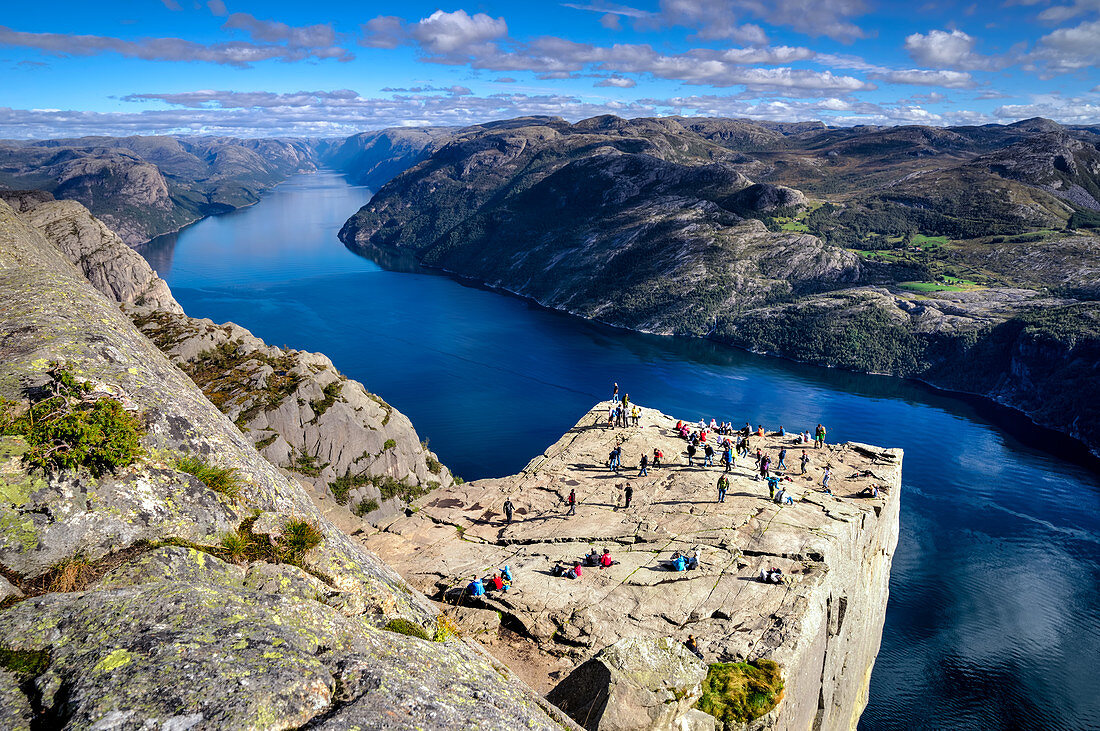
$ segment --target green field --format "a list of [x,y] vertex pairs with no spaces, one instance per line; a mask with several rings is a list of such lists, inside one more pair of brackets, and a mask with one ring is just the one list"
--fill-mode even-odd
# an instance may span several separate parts
[[945,281],[941,282],[913,281],[898,283],[898,287],[907,290],[919,292],[955,292],[968,291],[981,286],[972,281],[959,279],[951,277],[944,277]]

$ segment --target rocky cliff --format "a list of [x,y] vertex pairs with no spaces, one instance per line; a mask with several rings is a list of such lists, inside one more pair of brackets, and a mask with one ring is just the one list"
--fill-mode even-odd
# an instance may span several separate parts
[[919,127],[834,129],[798,126],[776,129],[742,120],[635,119],[600,117],[571,125],[561,120],[528,120],[457,131],[439,150],[388,183],[344,226],[340,237],[350,248],[369,256],[397,252],[414,255],[419,262],[577,315],[646,332],[705,337],[757,351],[832,366],[918,378],[943,387],[991,396],[1100,450],[1099,308],[1100,218],[1093,209],[1100,190],[1099,134],[1042,120],[1012,125],[937,129]]
[[546,704],[470,643],[454,637],[429,603],[382,562],[321,516],[301,486],[271,465],[231,421],[53,246],[6,203],[0,202],[0,394],[2,401],[0,470],[0,568],[4,598],[0,615],[0,710],[5,728],[348,728],[374,726],[433,728],[561,728]]
[[[790,437],[754,437],[751,446],[775,456],[786,447],[789,469],[777,470],[794,502],[777,505],[747,459],[737,459],[725,501],[718,504],[715,484],[723,468],[689,467],[671,417],[643,408],[639,427],[605,429],[607,404],[599,404],[520,474],[442,489],[413,503],[413,513],[393,519],[365,541],[419,589],[436,598],[469,603],[461,590],[470,577],[510,566],[516,581],[508,592],[491,592],[483,606],[502,613],[501,629],[480,635],[494,654],[590,729],[707,727],[708,721],[689,710],[708,664],[771,660],[781,667],[783,694],[775,708],[755,721],[753,728],[854,728],[863,708],[884,620],[891,560],[898,536],[902,452],[850,443],[806,450],[811,458],[807,476],[799,473],[799,445]],[[587,568],[578,580],[553,576],[551,569],[558,562],[571,566],[590,550],[607,548],[617,563],[607,569]],[[699,551],[701,567],[680,573],[665,565],[674,551]],[[638,459],[656,448],[665,452],[665,463],[636,478]],[[706,663],[695,666],[679,644],[694,634]],[[623,447],[623,472],[609,471],[605,459],[616,443]],[[782,568],[782,583],[759,582],[760,569]],[[824,494],[819,486],[824,467],[832,467],[832,494]],[[669,668],[660,680],[647,679],[642,665]],[[575,515],[568,515],[564,500],[572,489],[579,500]],[[881,487],[877,497],[860,497],[860,491],[874,483]],[[517,509],[510,523],[501,507],[508,498]],[[632,503],[625,505],[626,486],[632,487]],[[634,725],[621,720],[630,708]]]
[[132,247],[209,215],[256,203],[261,193],[296,172],[315,170],[315,151],[305,140],[243,139],[216,137],[162,137],[99,137],[33,142],[0,142],[0,188],[45,190],[58,198],[80,202]]
[[324,355],[269,346],[234,323],[219,324],[186,316],[167,287],[145,261],[78,202],[53,200],[47,193],[32,191],[2,193],[26,221],[75,264],[94,287],[119,304],[153,342],[192,378],[208,398],[246,433],[265,457],[306,485],[328,516],[342,520],[349,517],[338,505],[371,520],[404,508],[406,501],[453,480],[448,469],[421,442],[408,418],[357,382],[344,377]]

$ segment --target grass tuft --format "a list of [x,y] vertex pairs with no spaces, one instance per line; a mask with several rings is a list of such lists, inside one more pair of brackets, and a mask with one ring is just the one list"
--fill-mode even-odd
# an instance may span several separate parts
[[177,470],[194,476],[212,490],[225,495],[233,499],[239,499],[242,483],[235,468],[218,467],[209,463],[201,457],[194,455],[177,459],[174,466]]
[[284,524],[283,533],[279,540],[292,559],[299,560],[305,553],[321,544],[324,539],[324,535],[313,523],[300,519],[291,519]]
[[48,592],[73,592],[85,590],[95,578],[95,571],[91,562],[85,557],[79,555],[64,559],[52,568],[50,570],[48,581]]

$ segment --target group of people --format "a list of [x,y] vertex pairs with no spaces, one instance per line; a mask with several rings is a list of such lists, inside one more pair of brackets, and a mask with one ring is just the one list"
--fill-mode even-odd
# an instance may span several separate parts
[[639,407],[630,403],[629,394],[624,393],[620,400],[619,395],[619,387],[615,382],[612,397],[608,412],[607,428],[638,426],[641,414]]
[[700,549],[697,548],[687,555],[678,551],[674,552],[669,560],[663,562],[667,569],[680,572],[697,569],[700,565]]
[[611,557],[610,549],[604,549],[602,553],[593,548],[583,559],[569,563],[557,562],[551,570],[552,576],[573,579],[580,578],[583,574],[583,566],[596,567],[601,569],[610,567],[616,563]]
[[467,593],[470,598],[479,601],[490,590],[505,592],[511,588],[513,580],[513,575],[509,566],[504,566],[494,574],[480,579],[475,573],[467,587]]

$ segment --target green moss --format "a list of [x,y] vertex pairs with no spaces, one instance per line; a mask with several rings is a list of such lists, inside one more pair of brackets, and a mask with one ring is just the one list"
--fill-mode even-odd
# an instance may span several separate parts
[[696,704],[696,708],[716,718],[720,723],[728,725],[742,724],[760,717],[775,707],[782,697],[784,685],[779,665],[773,661],[763,659],[745,663],[712,663],[702,687],[702,696]]
[[51,661],[49,652],[45,650],[15,650],[0,646],[0,667],[14,674],[23,682],[34,678],[45,672],[49,667]]
[[431,638],[426,630],[418,624],[403,618],[396,618],[387,623],[384,627],[385,630],[430,641]]
[[238,475],[237,469],[232,467],[219,467],[211,464],[201,457],[192,455],[176,460],[175,468],[180,471],[191,475],[197,478],[213,491],[223,494],[233,499],[239,499],[242,483]]
[[18,545],[25,551],[31,551],[38,547],[40,541],[38,532],[31,518],[17,513],[5,510],[0,516],[0,543],[11,546]]

